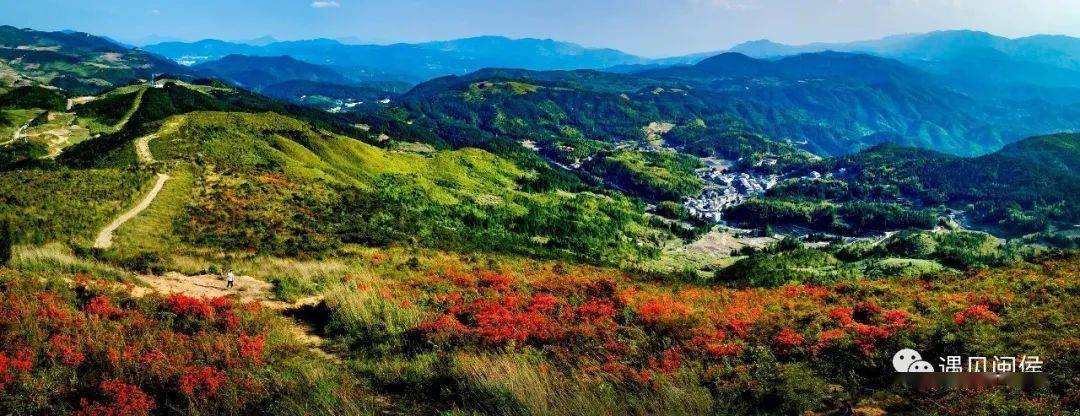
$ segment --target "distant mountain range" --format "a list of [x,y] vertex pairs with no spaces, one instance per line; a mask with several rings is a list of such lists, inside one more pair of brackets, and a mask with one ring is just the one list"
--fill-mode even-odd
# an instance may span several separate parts
[[[796,145],[819,155],[844,155],[885,141],[964,155],[988,153],[1021,138],[1039,134],[1080,129],[1080,105],[1054,105],[1045,101],[977,98],[953,88],[948,82],[898,61],[863,54],[822,52],[769,60],[757,59],[736,53],[724,53],[691,66],[677,66],[626,74],[586,71],[485,70],[459,77],[444,77],[421,84],[402,97],[403,103],[448,130],[463,123],[490,132],[492,137],[549,142],[552,147],[581,146],[580,137],[603,142],[638,140],[642,129],[654,121],[675,125],[671,134],[692,133],[695,144],[721,139],[732,130],[745,130]],[[689,136],[667,138],[669,143],[689,143]],[[718,149],[701,149],[706,154]],[[696,125],[701,128],[679,129]]]
[[204,40],[196,42],[170,42],[148,45],[145,49],[185,64],[196,64],[219,59],[229,55],[270,56],[286,55],[310,63],[330,66],[353,78],[382,78],[416,83],[439,76],[466,73],[489,67],[509,67],[539,70],[598,69],[619,65],[645,63],[649,60],[611,49],[587,48],[571,43],[542,39],[511,39],[503,37],[488,36],[455,40],[412,44],[372,45],[353,45],[330,39],[278,42],[261,45],[213,40]]
[[743,43],[729,50],[754,57],[768,58],[823,51],[859,52],[897,59],[911,66],[944,76],[955,82],[980,86],[988,84],[1020,84],[1057,88],[1080,88],[1080,38],[1065,36],[1040,35],[1011,39],[977,31],[939,31],[923,34],[899,35],[875,40],[841,43],[815,43],[803,45],[786,45],[764,40]]
[[539,39],[514,39],[492,36],[412,44],[362,45],[358,39],[337,40],[325,39],[280,42],[270,37],[234,42],[209,39],[195,42],[165,42],[144,46],[147,50],[188,65],[215,60],[229,55],[274,56],[286,55],[309,63],[327,65],[353,79],[402,81],[415,84],[438,76],[463,74],[490,67],[542,70],[600,69],[626,73],[682,65],[691,65],[724,52],[737,52],[754,58],[771,59],[799,54],[828,51],[864,53],[898,60],[908,65],[942,77],[968,93],[987,97],[1025,95],[1030,97],[1069,102],[1080,101],[1080,67],[1080,39],[1066,36],[1041,35],[1011,39],[982,32],[958,30],[892,36],[880,39],[841,43],[815,43],[803,45],[787,45],[764,40],[742,43],[726,51],[708,52],[661,59],[649,59],[611,49],[587,48],[571,43]]
[[[785,47],[758,42],[736,48],[771,57],[762,60],[740,53],[721,53],[688,66],[663,64],[608,49],[594,49],[548,40],[487,37],[418,44],[349,45],[333,40],[272,42],[264,46],[209,40],[192,43],[163,43],[142,49],[125,47],[107,39],[76,32],[43,32],[6,27],[0,28],[0,64],[12,70],[0,73],[17,78],[6,84],[37,83],[60,87],[74,94],[93,93],[163,73],[188,78],[216,78],[254,91],[326,109],[368,111],[358,103],[400,103],[442,131],[460,132],[462,123],[490,133],[492,137],[464,136],[442,140],[476,146],[487,140],[548,138],[549,145],[583,149],[591,143],[638,139],[642,128],[655,122],[681,127],[702,124],[705,130],[683,131],[695,137],[670,138],[674,141],[700,144],[734,130],[756,134],[825,156],[850,153],[885,141],[963,155],[984,154],[1027,136],[1080,130],[1080,88],[1070,87],[1065,76],[1060,82],[1031,76],[1017,69],[1035,67],[1068,74],[1076,66],[1070,38],[1038,37],[1010,40],[972,32],[945,32],[897,37],[842,46],[870,50],[866,53],[823,52],[781,56],[770,55],[826,46]],[[1026,65],[971,64],[975,75],[961,79],[960,73],[940,70],[963,60],[990,55]],[[198,65],[182,66],[149,51],[177,58],[201,56]],[[604,72],[567,68],[604,68],[618,65],[624,73]],[[561,160],[572,161],[578,151],[570,150]],[[900,56],[894,59],[880,56],[886,52]],[[422,82],[406,94],[409,85]]]

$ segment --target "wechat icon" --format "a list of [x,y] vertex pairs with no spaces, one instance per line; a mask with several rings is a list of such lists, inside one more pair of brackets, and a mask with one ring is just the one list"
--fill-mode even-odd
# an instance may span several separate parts
[[912,373],[929,373],[934,372],[932,364],[923,360],[919,352],[912,349],[902,349],[896,353],[893,357],[892,363],[894,368],[897,372]]

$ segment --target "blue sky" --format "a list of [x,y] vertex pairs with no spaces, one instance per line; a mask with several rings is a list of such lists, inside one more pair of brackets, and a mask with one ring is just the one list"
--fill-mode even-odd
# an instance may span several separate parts
[[372,42],[441,40],[480,35],[552,38],[593,46],[611,47],[651,57],[724,49],[742,41],[766,38],[785,43],[858,40],[894,34],[958,28],[982,30],[1011,37],[1042,33],[1080,35],[1080,0],[529,0],[185,0],[0,0],[0,24],[46,30],[73,29],[135,42],[154,36],[191,40],[204,38],[247,39],[268,35],[281,39],[353,37]]

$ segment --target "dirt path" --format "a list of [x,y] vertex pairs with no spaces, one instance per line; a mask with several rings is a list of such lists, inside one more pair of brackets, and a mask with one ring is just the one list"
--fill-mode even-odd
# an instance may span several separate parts
[[157,138],[157,134],[155,133],[137,138],[134,143],[138,161],[142,164],[151,164],[155,162],[155,160],[149,148],[149,141],[153,139]]
[[112,238],[115,231],[123,224],[133,218],[148,207],[156,197],[163,187],[166,181],[170,179],[169,175],[159,172],[157,181],[149,193],[133,208],[115,219],[108,225],[99,232],[94,242],[93,248],[107,249],[112,246]]
[[36,117],[32,118],[24,124],[14,130],[12,137],[8,140],[0,144],[0,146],[7,145],[16,141],[21,137],[23,131],[28,128],[31,123],[36,119]]
[[67,111],[71,111],[76,105],[80,105],[88,103],[93,101],[98,98],[94,96],[80,96],[82,97],[69,98],[66,102],[66,107]]

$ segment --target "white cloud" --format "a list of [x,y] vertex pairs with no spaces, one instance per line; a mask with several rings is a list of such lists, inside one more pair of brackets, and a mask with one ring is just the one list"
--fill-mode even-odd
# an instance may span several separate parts
[[161,15],[161,11],[157,9],[154,9],[150,11],[150,14],[157,16],[157,15]]
[[316,0],[309,5],[314,8],[335,8],[340,7],[340,4],[335,0]]

